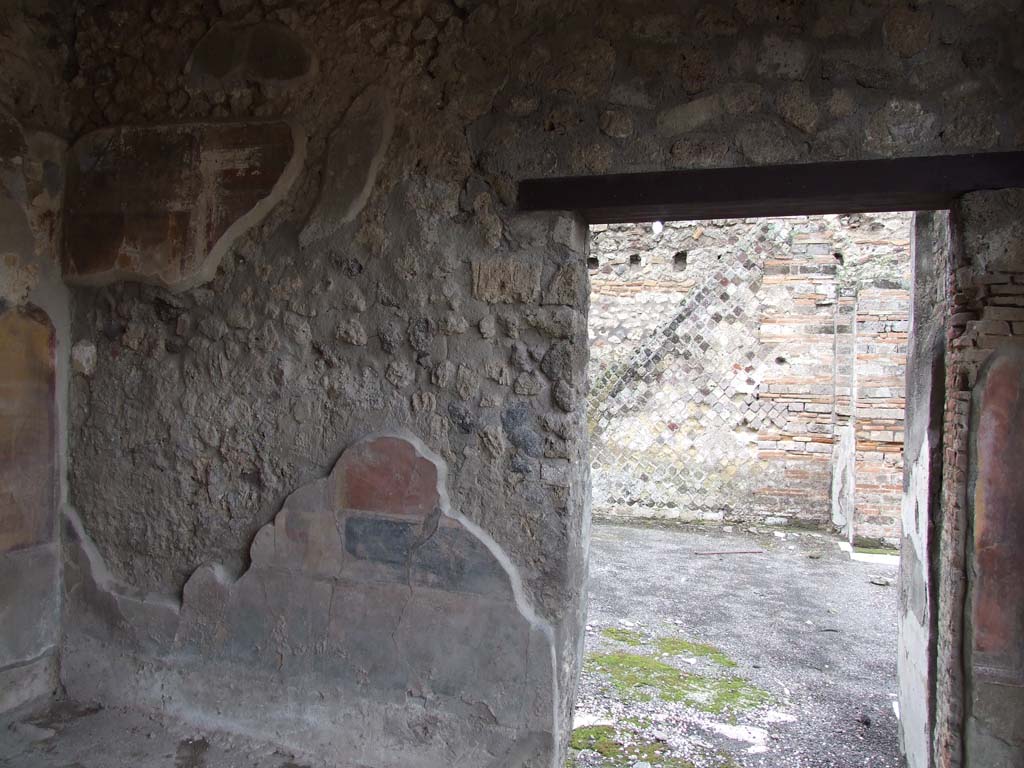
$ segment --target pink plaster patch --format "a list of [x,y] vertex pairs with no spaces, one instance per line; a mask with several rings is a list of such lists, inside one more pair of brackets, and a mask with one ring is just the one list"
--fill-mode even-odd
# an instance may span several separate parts
[[381,437],[358,445],[346,451],[339,463],[338,474],[339,503],[342,508],[402,515],[426,516],[439,504],[437,467],[430,460],[419,455],[413,445],[403,439],[392,437]]

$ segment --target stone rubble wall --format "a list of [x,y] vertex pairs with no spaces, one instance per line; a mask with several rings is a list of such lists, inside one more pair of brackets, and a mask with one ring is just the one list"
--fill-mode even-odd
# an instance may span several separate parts
[[855,424],[855,535],[898,540],[902,471],[903,382],[907,339],[910,217],[907,213],[668,223],[657,233],[648,225],[610,225],[592,227],[589,412],[593,504],[599,514],[823,524],[829,522],[837,424]]

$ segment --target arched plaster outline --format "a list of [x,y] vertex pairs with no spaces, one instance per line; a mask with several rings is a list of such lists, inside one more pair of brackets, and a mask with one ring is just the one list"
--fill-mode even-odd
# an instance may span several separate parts
[[[431,462],[437,470],[437,485],[438,507],[445,516],[456,521],[486,547],[507,575],[516,607],[524,620],[546,638],[550,652],[552,709],[551,768],[561,768],[557,757],[562,734],[559,699],[558,660],[554,626],[536,611],[527,594],[517,567],[493,537],[480,526],[453,508],[448,490],[448,463],[412,433],[400,430],[371,433],[353,442],[337,456],[328,475],[302,485],[288,495],[272,519],[257,531],[250,545],[250,556],[262,532],[268,529],[272,532],[280,514],[288,510],[290,502],[312,487],[326,484],[347,452],[361,445],[381,439],[398,439],[411,445],[418,457]],[[171,613],[175,621],[180,621],[185,600],[184,592],[189,582],[202,571],[209,572],[218,583],[230,591],[253,567],[251,560],[249,567],[235,575],[220,563],[212,562],[198,566],[186,581],[182,596],[174,597],[134,590],[120,582],[110,571],[98,549],[85,530],[81,518],[72,505],[64,505],[64,511],[84,553],[96,587],[110,595],[117,603],[128,601],[142,608]],[[245,733],[255,738],[261,734],[232,720],[214,717],[210,720],[226,730]],[[184,716],[188,714],[178,706],[169,708]]]

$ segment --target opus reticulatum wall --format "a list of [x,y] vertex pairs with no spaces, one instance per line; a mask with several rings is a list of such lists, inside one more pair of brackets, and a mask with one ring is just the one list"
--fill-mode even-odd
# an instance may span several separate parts
[[[595,227],[590,252],[591,292],[588,414],[594,512],[606,515],[829,525],[834,522],[851,536],[898,540],[902,474],[904,380],[909,302],[909,214],[863,215],[720,221]],[[848,474],[850,499],[833,505],[833,491]],[[846,431],[852,440],[848,450],[841,443]]]

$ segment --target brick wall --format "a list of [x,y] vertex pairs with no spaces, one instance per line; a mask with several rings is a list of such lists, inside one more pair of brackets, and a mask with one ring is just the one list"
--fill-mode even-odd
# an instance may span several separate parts
[[908,307],[909,217],[901,213],[872,216],[835,216],[669,223],[656,233],[649,224],[594,227],[591,251],[591,347],[589,410],[595,511],[600,514],[825,524],[829,519],[836,425],[857,423],[856,482],[857,532],[870,537],[897,537],[902,465],[903,367],[905,363]]
[[908,290],[870,287],[859,291],[856,312],[856,356],[854,368],[856,375],[855,433],[856,437],[855,483],[856,534],[869,537],[888,537],[894,535],[893,516],[899,513],[902,497],[903,469],[903,435],[905,404],[905,375],[908,339],[908,311],[910,295]]

